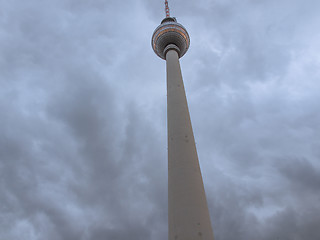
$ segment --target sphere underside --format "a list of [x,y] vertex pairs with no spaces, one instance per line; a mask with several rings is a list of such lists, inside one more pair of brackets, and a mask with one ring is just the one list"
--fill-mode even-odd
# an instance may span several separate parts
[[[166,52],[170,49],[175,49],[178,53],[181,58],[187,51],[189,47],[190,43],[190,39],[186,29],[173,18],[167,18],[163,20],[161,25],[157,27],[153,34],[152,39],[152,46],[154,51],[160,58],[165,59]],[[169,47],[171,46],[176,46],[173,48]]]

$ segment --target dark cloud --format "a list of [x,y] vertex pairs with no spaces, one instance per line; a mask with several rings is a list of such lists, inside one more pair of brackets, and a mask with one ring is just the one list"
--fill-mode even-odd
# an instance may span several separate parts
[[[73,0],[43,1],[25,1],[1,1],[0,18],[0,211],[0,239],[94,239],[167,239],[167,176],[165,63],[154,55],[150,43],[151,34],[164,15],[162,1],[77,1]],[[266,1],[248,0],[242,1],[170,1],[171,11],[188,30],[191,37],[191,47],[181,63],[216,240],[243,239],[299,239],[318,240],[320,236],[318,226],[320,213],[319,202],[320,167],[319,90],[319,35],[317,31],[320,24],[318,1]]]

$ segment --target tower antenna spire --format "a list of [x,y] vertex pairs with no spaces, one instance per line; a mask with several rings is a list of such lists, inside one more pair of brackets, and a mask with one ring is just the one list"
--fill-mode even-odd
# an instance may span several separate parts
[[170,12],[168,4],[168,2],[169,1],[165,0],[165,7],[166,17],[170,17]]

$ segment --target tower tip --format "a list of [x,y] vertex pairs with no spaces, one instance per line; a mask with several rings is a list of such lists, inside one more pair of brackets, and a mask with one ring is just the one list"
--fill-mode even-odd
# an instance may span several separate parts
[[168,5],[168,1],[166,0],[165,1],[165,7],[166,17],[170,17],[170,10]]

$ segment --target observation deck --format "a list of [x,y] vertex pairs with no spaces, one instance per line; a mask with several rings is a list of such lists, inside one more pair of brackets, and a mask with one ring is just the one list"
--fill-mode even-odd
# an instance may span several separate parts
[[187,31],[181,24],[177,23],[176,19],[172,17],[167,17],[162,20],[161,24],[155,29],[152,38],[152,47],[155,53],[161,58],[165,60],[167,51],[173,49],[177,51],[180,58],[186,53],[189,47],[190,43],[190,39],[189,35]]

